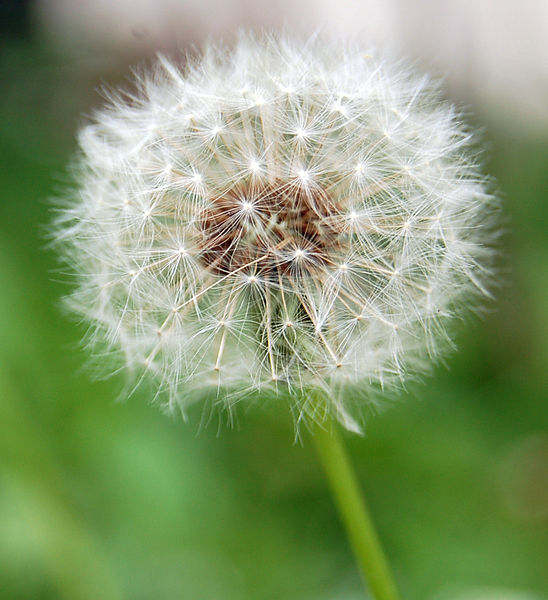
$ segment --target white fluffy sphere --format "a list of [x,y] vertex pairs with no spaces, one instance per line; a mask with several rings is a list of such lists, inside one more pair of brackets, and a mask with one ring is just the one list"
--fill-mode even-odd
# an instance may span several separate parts
[[359,429],[355,416],[374,389],[423,371],[447,344],[446,323],[471,296],[488,294],[496,204],[479,172],[472,148],[473,135],[428,78],[356,46],[318,38],[301,42],[243,36],[233,51],[208,48],[201,59],[183,67],[161,57],[153,71],[138,78],[138,93],[116,95],[80,133],[80,156],[77,167],[78,190],[61,210],[56,229],[66,258],[79,275],[70,305],[90,323],[91,341],[122,353],[125,364],[140,375],[150,375],[160,396],[181,407],[205,392],[229,406],[253,390],[289,397],[298,417],[322,418],[329,412],[350,429]]

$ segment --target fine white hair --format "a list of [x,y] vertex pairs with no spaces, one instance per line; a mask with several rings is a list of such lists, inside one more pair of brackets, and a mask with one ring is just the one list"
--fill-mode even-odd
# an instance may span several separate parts
[[171,407],[184,406],[204,394],[228,407],[253,392],[289,399],[297,419],[335,417],[348,429],[358,430],[364,407],[375,391],[421,373],[451,344],[446,325],[475,297],[489,295],[498,202],[479,170],[474,135],[429,78],[360,46],[315,36],[304,41],[244,34],[230,51],[209,46],[200,58],[182,65],[160,56],[154,69],[137,77],[137,91],[112,94],[109,103],[79,133],[80,152],[75,171],[78,187],[61,209],[54,230],[78,283],[68,303],[89,325],[89,340],[98,349],[114,350],[137,378],[154,381],[155,394]]

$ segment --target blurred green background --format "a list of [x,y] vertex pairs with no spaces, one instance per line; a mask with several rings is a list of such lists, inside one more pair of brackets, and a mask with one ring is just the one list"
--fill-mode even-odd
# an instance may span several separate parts
[[[306,431],[302,443],[294,443],[294,428],[287,407],[253,405],[241,411],[234,429],[216,416],[204,427],[200,406],[191,412],[189,425],[163,415],[139,392],[125,402],[117,402],[124,377],[94,382],[84,367],[88,354],[78,346],[83,331],[60,312],[60,298],[67,290],[44,236],[52,214],[48,198],[62,191],[81,113],[101,101],[92,91],[101,80],[117,81],[117,72],[56,52],[29,33],[21,5],[11,15],[0,45],[0,593],[2,599],[163,599],[220,600],[244,599],[349,600],[363,597],[360,579]],[[382,414],[369,417],[365,437],[345,436],[404,596],[408,600],[537,600],[548,595],[548,137],[522,134],[493,122],[485,135],[489,148],[488,171],[497,178],[508,217],[500,266],[503,285],[485,318],[465,321],[458,330],[459,350],[422,385],[416,385]]]

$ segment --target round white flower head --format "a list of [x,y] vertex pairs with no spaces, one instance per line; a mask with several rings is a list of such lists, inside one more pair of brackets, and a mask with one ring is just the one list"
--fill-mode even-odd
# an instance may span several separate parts
[[204,392],[228,407],[253,391],[289,398],[297,417],[322,418],[329,414],[356,431],[361,410],[374,390],[423,371],[447,344],[446,323],[471,296],[488,294],[496,202],[479,171],[472,147],[473,137],[452,106],[442,100],[436,84],[399,64],[393,64],[357,46],[316,38],[304,42],[243,35],[232,51],[208,48],[201,59],[182,66],[161,57],[153,71],[137,78],[137,92],[116,95],[79,134],[80,156],[77,166],[78,192],[62,210],[55,230],[63,245],[65,257],[78,272],[78,285],[70,304],[90,325],[90,340],[122,353],[126,365],[142,379],[146,375],[170,406],[184,406]]

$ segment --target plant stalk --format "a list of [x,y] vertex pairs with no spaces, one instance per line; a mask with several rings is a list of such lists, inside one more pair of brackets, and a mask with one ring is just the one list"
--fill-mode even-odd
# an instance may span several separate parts
[[366,503],[359,487],[358,481],[334,422],[333,426],[326,429],[319,427],[315,429],[313,437],[336,504],[363,577],[375,600],[401,600]]

